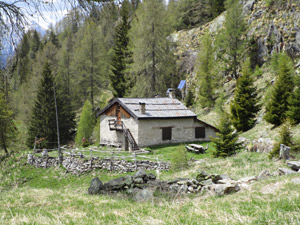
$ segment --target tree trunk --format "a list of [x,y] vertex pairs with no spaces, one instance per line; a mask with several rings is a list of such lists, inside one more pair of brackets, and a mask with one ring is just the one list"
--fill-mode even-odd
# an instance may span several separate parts
[[7,147],[5,143],[5,139],[3,133],[1,134],[2,146],[6,154],[8,154],[8,152]]

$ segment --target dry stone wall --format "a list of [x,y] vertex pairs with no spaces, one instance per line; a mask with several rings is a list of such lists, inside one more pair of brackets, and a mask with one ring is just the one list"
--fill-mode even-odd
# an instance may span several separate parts
[[[106,159],[100,159],[96,157],[93,157],[90,159],[83,158],[83,159],[71,157],[64,157],[63,159],[62,166],[69,172],[75,174],[79,174],[93,170],[98,169],[113,171],[117,172],[122,173],[132,172],[140,169],[149,170],[169,170],[169,164],[165,162],[157,162],[145,160],[129,161],[124,160]],[[28,163],[38,168],[44,168],[55,167],[59,165],[59,161],[58,158],[48,157],[42,157],[32,156],[30,153],[28,156]]]

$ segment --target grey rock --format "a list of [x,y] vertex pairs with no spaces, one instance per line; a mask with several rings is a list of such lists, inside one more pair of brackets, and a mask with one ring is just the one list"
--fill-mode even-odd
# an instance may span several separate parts
[[238,180],[238,183],[250,183],[257,180],[257,177],[255,176],[251,176],[249,177],[245,177]]
[[221,179],[222,179],[225,180],[223,179],[232,180],[232,178],[225,174],[221,174],[223,175],[220,175]]
[[139,202],[141,202],[151,200],[153,199],[153,190],[147,189],[142,189],[144,190],[137,191],[136,195],[135,193],[134,199]]
[[137,184],[143,184],[144,182],[144,180],[140,177],[134,177],[133,180],[134,183]]
[[300,178],[295,178],[290,181],[295,184],[300,184]]
[[92,195],[96,194],[100,194],[103,189],[103,184],[101,180],[98,179],[100,178],[95,178],[93,179],[92,179],[90,187],[88,189],[88,194]]
[[261,171],[257,177],[257,180],[262,180],[267,178],[268,177],[272,176],[272,175],[268,170],[265,170]]
[[199,182],[209,179],[209,174],[207,174],[207,173],[203,171],[199,171],[198,175],[196,176],[196,180]]
[[241,189],[240,188],[238,184],[217,184],[213,186],[214,190],[214,191],[216,195],[221,196],[223,195],[232,193],[237,192]]
[[212,33],[216,32],[220,29],[221,29],[225,21],[225,16],[226,15],[222,14],[214,20],[213,23],[212,22],[209,28],[209,32]]
[[182,185],[187,185],[189,181],[187,180],[179,180],[177,183],[177,184]]
[[212,186],[214,184],[212,180],[213,179],[210,179],[206,180],[202,182],[203,186]]
[[297,171],[300,169],[300,161],[288,161],[287,164],[292,170]]
[[194,192],[194,188],[192,186],[188,186],[188,191],[193,192]]
[[188,189],[188,186],[186,185],[181,185],[179,191],[181,193],[186,193]]
[[122,177],[115,179],[108,182],[104,184],[104,189],[108,191],[113,191],[122,190],[126,184],[125,182],[126,178],[125,177]]
[[181,186],[176,183],[175,183],[171,185],[170,184],[169,189],[170,191],[176,193],[178,193],[180,188],[180,187]]
[[211,175],[211,178],[213,183],[217,183],[218,181],[222,179],[223,178],[219,175]]
[[255,2],[257,0],[248,0],[244,6],[243,7],[243,11],[245,14],[249,14],[252,10]]
[[156,178],[156,176],[154,174],[150,173],[147,175],[148,180],[155,180]]
[[225,184],[230,183],[234,184],[237,183],[237,182],[231,179],[221,179],[223,180],[219,180],[218,179],[217,184]]
[[296,172],[290,169],[286,168],[281,168],[277,169],[279,170],[279,175],[287,175],[296,173]]
[[147,175],[145,171],[146,170],[140,169],[136,172],[135,177],[143,178],[147,177]]
[[125,185],[129,187],[131,187],[133,184],[133,177],[131,176],[126,176],[126,180],[124,182]]

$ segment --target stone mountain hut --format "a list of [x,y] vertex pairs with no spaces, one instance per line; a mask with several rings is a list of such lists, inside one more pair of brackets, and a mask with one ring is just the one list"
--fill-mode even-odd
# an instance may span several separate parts
[[100,117],[100,145],[106,145],[119,146],[127,150],[137,150],[141,147],[163,144],[178,143],[201,141],[210,141],[210,136],[216,137],[215,136],[217,129],[214,127],[198,119],[196,114],[183,105],[180,101],[176,99],[170,94],[171,98],[116,98],[109,103],[105,108],[98,113]]

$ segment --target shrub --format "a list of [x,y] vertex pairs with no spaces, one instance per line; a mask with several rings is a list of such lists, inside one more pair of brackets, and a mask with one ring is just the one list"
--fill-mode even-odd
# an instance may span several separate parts
[[171,160],[172,164],[172,168],[175,170],[181,169],[183,168],[187,168],[188,166],[187,152],[186,151],[184,147],[185,146],[178,146],[175,150],[174,154],[172,156]]
[[292,138],[292,135],[290,129],[290,123],[291,122],[287,121],[282,125],[280,132],[280,141],[275,144],[273,150],[269,153],[269,157],[270,159],[274,157],[279,157],[280,148],[280,144],[283,144],[288,146],[291,147],[292,150],[294,146]]

